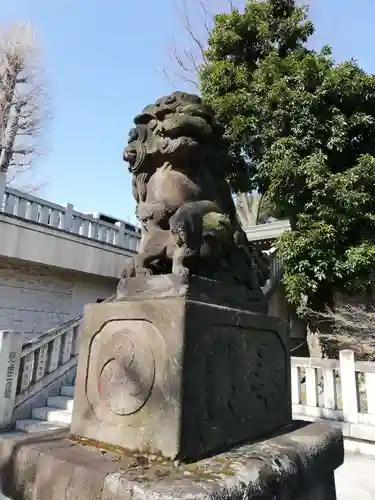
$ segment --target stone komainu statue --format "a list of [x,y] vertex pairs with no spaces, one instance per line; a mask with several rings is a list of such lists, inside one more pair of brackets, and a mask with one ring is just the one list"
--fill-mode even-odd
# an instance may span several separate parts
[[124,151],[124,159],[129,165],[129,169],[133,176],[132,183],[133,195],[137,203],[136,214],[142,225],[142,237],[138,255],[128,260],[122,274],[123,278],[136,276],[173,273],[180,275],[192,274],[243,286],[252,291],[259,291],[268,278],[263,259],[250,245],[238,221],[229,186],[225,179],[226,166],[230,159],[220,126],[216,123],[213,109],[202,101],[199,96],[181,92],[175,92],[148,106],[134,119],[135,127],[130,132],[127,146]]

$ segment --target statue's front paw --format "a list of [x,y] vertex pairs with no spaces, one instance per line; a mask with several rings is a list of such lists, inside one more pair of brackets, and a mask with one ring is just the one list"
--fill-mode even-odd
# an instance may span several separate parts
[[125,265],[120,276],[120,279],[134,277],[135,275],[135,267],[133,258],[128,258],[125,263]]
[[139,267],[137,268],[136,269],[136,276],[152,276],[153,274],[151,270],[143,267]]
[[172,268],[172,274],[180,276],[188,276],[190,272],[189,269],[182,265],[173,265]]
[[180,229],[181,228],[176,229],[175,228],[171,229],[171,231],[172,234],[175,242],[178,247],[181,247],[186,244],[186,240],[187,240],[185,231]]
[[149,204],[145,203],[142,203],[137,206],[136,211],[136,215],[139,220],[143,222],[146,222],[154,217],[154,212],[153,207]]

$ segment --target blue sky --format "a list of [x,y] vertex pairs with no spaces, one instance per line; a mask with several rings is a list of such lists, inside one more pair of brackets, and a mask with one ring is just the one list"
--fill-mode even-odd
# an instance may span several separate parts
[[[174,0],[0,0],[1,22],[16,21],[30,21],[38,32],[43,49],[53,105],[53,118],[47,138],[49,152],[38,164],[38,177],[47,182],[42,196],[59,204],[70,202],[80,211],[100,211],[127,219],[134,212],[134,203],[131,196],[131,180],[121,155],[133,117],[147,104],[172,91],[172,85],[158,69],[166,62],[166,48],[173,35],[183,34],[178,26]],[[374,38],[375,0],[310,0],[311,17],[317,27],[313,45],[318,47],[326,43],[332,45],[337,61],[355,57],[367,71],[375,73]]]

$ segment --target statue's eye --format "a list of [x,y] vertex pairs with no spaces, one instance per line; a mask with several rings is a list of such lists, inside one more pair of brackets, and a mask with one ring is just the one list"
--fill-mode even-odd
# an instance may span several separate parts
[[132,142],[138,139],[139,134],[136,128],[132,128],[134,129],[131,129],[128,135],[128,142]]
[[151,131],[154,131],[158,124],[158,121],[154,119],[152,120],[150,120],[149,124],[148,122],[148,126]]
[[174,103],[176,101],[176,97],[175,95],[171,95],[166,99],[165,104],[168,105]]

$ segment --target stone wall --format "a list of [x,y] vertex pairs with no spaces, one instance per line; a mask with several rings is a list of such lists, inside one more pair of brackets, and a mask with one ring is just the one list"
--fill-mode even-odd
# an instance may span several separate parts
[[84,305],[90,302],[95,302],[99,299],[105,299],[114,293],[117,281],[111,278],[93,277],[79,273],[69,273],[53,268],[48,268],[40,266],[24,265],[16,262],[0,261],[0,329],[12,329],[23,332],[26,340],[38,335],[49,329],[60,325],[69,319],[83,312]]

